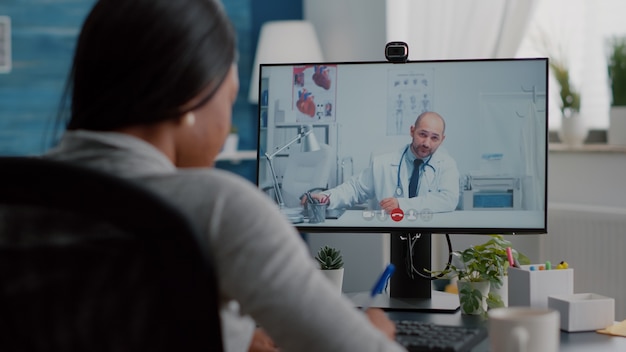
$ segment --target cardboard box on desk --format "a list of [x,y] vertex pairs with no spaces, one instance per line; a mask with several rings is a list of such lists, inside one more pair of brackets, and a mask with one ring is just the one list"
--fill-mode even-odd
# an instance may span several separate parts
[[543,308],[548,308],[548,296],[555,295],[567,295],[573,293],[573,269],[536,270],[530,271],[531,266],[537,268],[540,264],[534,264],[532,265],[524,265],[519,268],[511,267],[508,268],[508,302],[509,306],[527,306]]

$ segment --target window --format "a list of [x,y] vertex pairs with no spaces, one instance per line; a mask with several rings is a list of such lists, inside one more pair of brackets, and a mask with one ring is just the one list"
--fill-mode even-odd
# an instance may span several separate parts
[[[606,41],[614,35],[626,35],[626,22],[623,17],[626,12],[626,3],[622,0],[539,0],[529,22],[526,34],[517,53],[518,57],[547,56],[546,48],[568,62],[572,82],[581,94],[581,112],[589,129],[607,129],[609,125],[610,90],[608,86],[606,60]],[[550,129],[556,129],[560,127],[561,114],[559,108],[559,84],[551,77],[549,84],[549,103]],[[549,49],[541,43],[542,39],[549,44]]]

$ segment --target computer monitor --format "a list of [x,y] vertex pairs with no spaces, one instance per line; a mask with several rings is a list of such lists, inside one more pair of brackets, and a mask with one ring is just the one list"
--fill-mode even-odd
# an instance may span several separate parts
[[[391,233],[391,258],[398,268],[391,281],[390,292],[392,297],[426,302],[426,309],[438,309],[432,302],[431,283],[422,278],[430,266],[430,234],[533,234],[546,232],[547,204],[548,58],[389,62],[349,62],[262,64],[260,68],[259,96],[258,185],[276,199],[284,214],[301,232],[356,233]],[[312,210],[325,207],[329,211],[323,215]],[[415,181],[411,180],[414,168],[418,170]],[[413,164],[415,159],[423,160],[419,166]]]

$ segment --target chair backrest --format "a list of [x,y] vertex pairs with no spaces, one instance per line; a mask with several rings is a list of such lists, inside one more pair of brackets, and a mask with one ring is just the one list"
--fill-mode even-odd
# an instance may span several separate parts
[[110,175],[75,165],[42,159],[19,157],[1,157],[0,162],[0,351],[223,351],[219,313],[217,281],[203,241],[186,217],[166,201],[138,184]]
[[330,175],[333,164],[335,162],[332,149],[327,144],[320,144],[321,149],[313,152],[291,152],[286,163],[282,181],[282,193],[286,207],[295,207],[300,205],[300,198],[304,193],[313,189],[325,189],[327,188]]

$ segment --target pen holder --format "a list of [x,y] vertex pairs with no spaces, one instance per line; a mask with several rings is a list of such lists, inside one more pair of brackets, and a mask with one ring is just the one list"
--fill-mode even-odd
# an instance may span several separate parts
[[325,222],[327,205],[329,205],[325,203],[307,203],[307,209],[308,213],[309,223],[321,223]]
[[555,295],[571,295],[573,292],[573,269],[536,270],[531,272],[530,267],[539,267],[539,263],[532,265],[524,265],[519,268],[513,267],[508,268],[509,285],[508,290],[508,303],[510,307],[517,306],[527,306],[541,308],[548,308],[548,296]]

